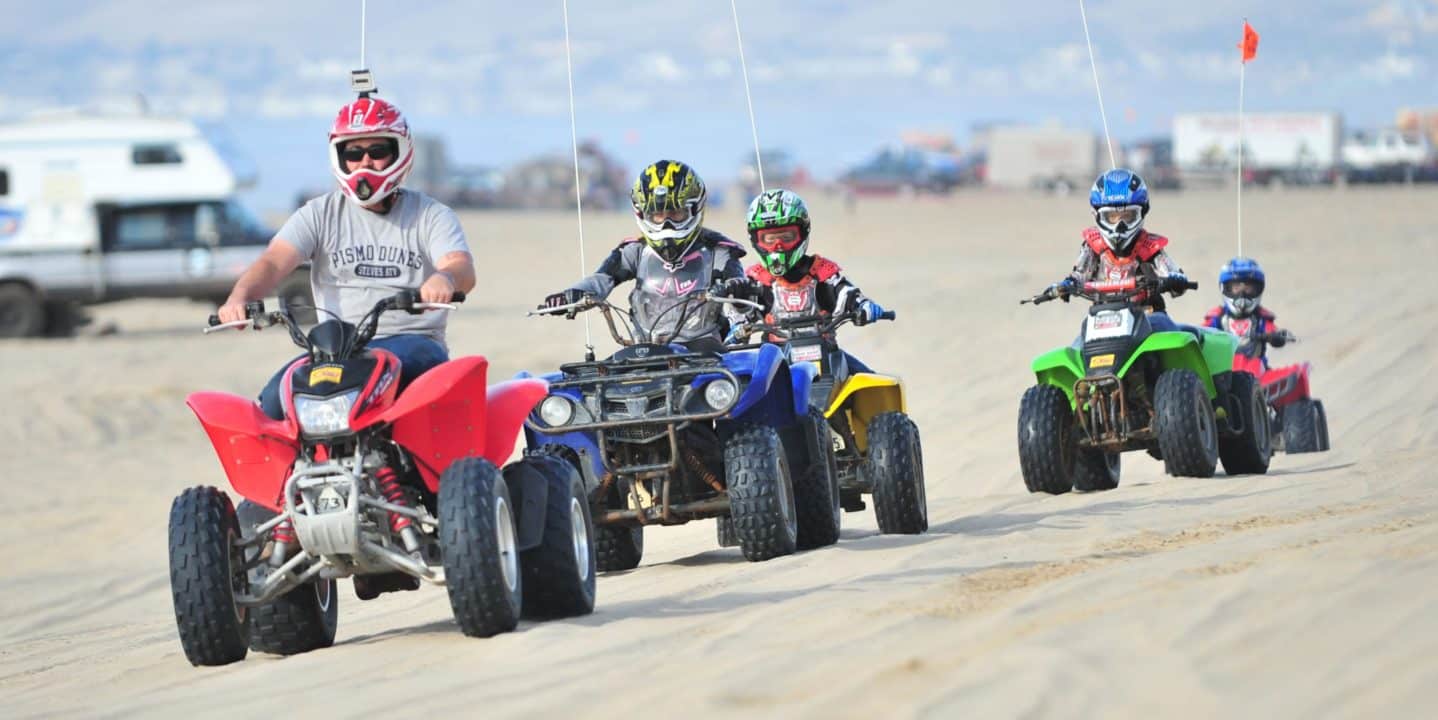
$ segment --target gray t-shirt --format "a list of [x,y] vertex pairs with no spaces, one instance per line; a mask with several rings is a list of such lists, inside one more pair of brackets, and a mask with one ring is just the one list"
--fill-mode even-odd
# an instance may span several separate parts
[[[278,238],[292,245],[311,262],[312,287],[317,308],[336,313],[344,320],[356,324],[378,301],[404,289],[418,289],[435,270],[435,262],[452,251],[471,252],[454,211],[423,193],[401,189],[390,211],[383,214],[358,207],[338,190],[310,201],[293,214],[278,233]],[[444,344],[448,312],[433,311],[415,315],[393,310],[383,314],[375,337],[403,334],[425,334]],[[331,316],[320,312],[321,320]]]

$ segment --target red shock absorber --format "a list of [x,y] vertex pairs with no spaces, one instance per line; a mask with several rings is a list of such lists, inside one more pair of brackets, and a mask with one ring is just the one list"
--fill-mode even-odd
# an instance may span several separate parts
[[[391,503],[400,506],[408,506],[403,491],[399,485],[397,473],[390,467],[386,466],[381,468],[376,472],[376,476],[381,494]],[[390,525],[393,532],[399,533],[412,524],[411,519],[398,513],[390,512]]]
[[288,518],[274,527],[272,531],[272,539],[275,543],[292,544],[296,542],[293,525]]

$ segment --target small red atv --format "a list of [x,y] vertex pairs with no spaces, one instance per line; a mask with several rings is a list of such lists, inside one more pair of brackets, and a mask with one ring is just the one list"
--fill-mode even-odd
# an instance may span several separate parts
[[446,586],[456,623],[467,636],[489,636],[513,629],[520,617],[555,617],[591,613],[595,596],[595,559],[591,550],[592,522],[583,481],[575,469],[553,457],[527,457],[506,466],[526,417],[548,390],[543,380],[517,380],[486,387],[487,360],[479,355],[450,360],[423,374],[399,393],[399,359],[387,350],[367,347],[384,312],[454,309],[454,305],[421,303],[416,292],[407,291],[381,301],[356,325],[330,318],[303,334],[287,309],[267,314],[260,302],[247,307],[247,320],[224,324],[211,316],[211,329],[284,325],[305,354],[287,366],[280,389],[285,419],[271,419],[253,399],[217,392],[196,392],[186,399],[211,441],[234,491],[245,499],[236,510],[225,491],[204,485],[184,490],[172,504],[169,519],[170,580],[179,635],[186,656],[194,665],[220,665],[244,659],[249,649],[289,655],[332,645],[337,625],[336,579],[350,577],[361,600],[389,591],[418,589],[422,581]]
[[[1306,362],[1280,367],[1268,367],[1263,357],[1246,354],[1242,350],[1234,356],[1234,371],[1246,371],[1259,379],[1273,412],[1274,448],[1292,454],[1326,451],[1330,448],[1326,414],[1322,401],[1312,397],[1310,391],[1310,378],[1311,364]],[[1290,332],[1280,331],[1286,341],[1293,342],[1297,340]],[[1257,340],[1267,340],[1260,336]]]

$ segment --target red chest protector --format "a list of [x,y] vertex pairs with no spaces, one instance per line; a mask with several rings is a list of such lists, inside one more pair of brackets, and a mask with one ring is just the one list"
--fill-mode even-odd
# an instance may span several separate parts
[[767,322],[805,318],[828,314],[819,307],[817,291],[819,284],[840,274],[840,267],[835,263],[814,254],[811,259],[808,271],[794,282],[781,277],[776,277],[760,264],[751,265],[746,271],[747,276],[759,284],[771,289],[773,300],[770,310],[766,317]]

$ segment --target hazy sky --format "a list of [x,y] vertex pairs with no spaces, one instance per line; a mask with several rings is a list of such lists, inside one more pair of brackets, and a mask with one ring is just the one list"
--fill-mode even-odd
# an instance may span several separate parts
[[[738,0],[761,142],[784,147],[820,175],[832,175],[909,128],[952,133],[962,142],[973,124],[997,121],[1053,122],[1096,129],[1100,126],[1077,0],[1020,3],[929,0]],[[346,73],[359,61],[359,0],[211,2],[167,0],[0,2],[0,119],[55,105],[121,105],[140,92],[154,111],[190,115],[222,127],[260,170],[260,186],[253,198],[264,209],[287,205],[297,188],[327,183],[323,139],[335,110],[350,99]],[[1237,104],[1238,39],[1245,15],[1263,36],[1258,57],[1248,68],[1246,106],[1250,110],[1336,110],[1351,128],[1391,124],[1399,106],[1438,106],[1438,0],[1174,0],[1092,0],[1086,5],[1112,130],[1125,139],[1167,134],[1174,112],[1232,109]],[[452,155],[460,162],[502,164],[539,152],[568,152],[569,138],[561,2],[419,1],[369,4],[367,58],[384,96],[399,103],[417,131],[446,134]],[[751,140],[728,0],[574,0],[569,4],[579,129],[634,165],[666,155],[689,161],[715,180],[733,176]]]

